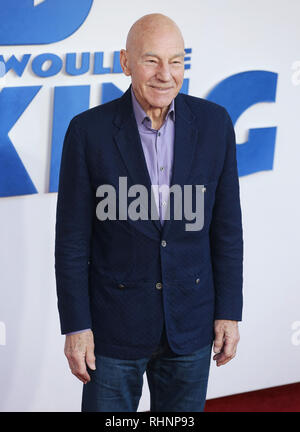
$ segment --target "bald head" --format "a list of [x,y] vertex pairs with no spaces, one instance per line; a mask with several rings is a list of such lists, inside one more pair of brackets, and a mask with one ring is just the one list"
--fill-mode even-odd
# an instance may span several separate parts
[[131,27],[128,33],[126,44],[126,49],[129,53],[134,52],[143,40],[151,35],[156,34],[165,34],[172,35],[179,40],[184,47],[184,41],[180,29],[174,21],[168,17],[162,14],[157,13],[153,13],[144,16],[137,20]]
[[165,110],[180,90],[183,81],[184,71],[184,58],[185,54],[183,37],[179,28],[173,20],[166,16],[161,14],[150,14],[142,17],[133,24],[128,33],[126,44],[126,50],[120,50],[120,62],[125,75],[131,76],[132,84],[132,88],[139,102],[145,110],[155,108]]

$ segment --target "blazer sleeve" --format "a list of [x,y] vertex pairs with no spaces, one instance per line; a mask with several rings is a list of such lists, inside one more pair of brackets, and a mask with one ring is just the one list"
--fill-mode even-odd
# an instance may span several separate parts
[[85,150],[85,143],[82,131],[80,130],[75,116],[71,121],[64,138],[60,169],[56,215],[55,238],[55,267],[57,298],[61,329],[62,334],[92,327],[90,312],[89,295],[89,266],[90,244],[92,229],[94,205],[94,196],[89,176]]
[[225,110],[225,140],[226,148],[223,168],[217,185],[210,229],[210,242],[215,294],[215,319],[224,319],[242,321],[243,293],[242,295],[243,275],[243,242],[242,219],[240,201],[239,180],[238,175],[236,155],[236,144],[234,128],[229,114]]

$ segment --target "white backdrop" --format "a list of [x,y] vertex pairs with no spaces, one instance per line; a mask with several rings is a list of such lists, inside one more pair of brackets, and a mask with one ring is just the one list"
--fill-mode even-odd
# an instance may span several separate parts
[[[300,2],[296,0],[203,0],[196,2],[192,0],[153,0],[146,6],[144,2],[115,0],[107,1],[95,0],[86,20],[76,32],[66,39],[49,45],[9,46],[0,47],[0,53],[6,58],[13,54],[17,56],[31,52],[33,57],[42,53],[51,52],[64,56],[66,52],[103,51],[106,64],[110,62],[109,54],[124,47],[128,29],[135,20],[146,13],[161,12],[175,20],[182,30],[187,47],[192,47],[191,69],[186,71],[186,77],[190,78],[189,94],[203,98],[218,82],[231,75],[248,70],[268,70],[278,73],[276,103],[263,103],[253,106],[240,117],[236,125],[237,142],[245,142],[250,128],[276,126],[277,132],[273,170],[257,172],[240,178],[245,248],[244,271],[244,313],[240,329],[241,337],[236,358],[218,369],[212,361],[208,392],[208,399],[216,397],[300,381],[300,350],[299,235],[300,206],[299,202],[300,122],[300,81],[293,70],[300,58]],[[48,193],[48,187],[54,86],[91,84],[91,107],[99,103],[101,83],[112,82],[125,92],[131,80],[121,74],[68,76],[62,72],[50,78],[37,78],[30,69],[31,60],[22,77],[10,71],[3,86],[43,85],[41,89],[10,132],[9,136],[38,190],[39,194],[0,198],[0,411],[80,411],[82,384],[70,373],[63,353],[64,337],[60,333],[56,300],[54,266],[54,233],[57,193]],[[145,376],[143,393],[138,411],[149,410],[149,393]]]

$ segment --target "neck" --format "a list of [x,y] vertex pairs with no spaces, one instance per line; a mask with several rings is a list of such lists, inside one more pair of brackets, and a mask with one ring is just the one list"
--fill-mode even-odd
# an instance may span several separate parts
[[169,106],[162,108],[153,107],[149,107],[147,110],[144,110],[151,120],[153,129],[159,129],[162,125],[164,121],[169,108]]

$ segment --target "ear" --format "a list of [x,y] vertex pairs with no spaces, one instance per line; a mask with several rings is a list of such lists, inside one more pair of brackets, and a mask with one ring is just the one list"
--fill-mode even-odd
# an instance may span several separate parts
[[130,76],[131,74],[130,67],[129,69],[128,55],[127,51],[123,49],[121,49],[120,54],[120,62],[123,72],[126,76]]

